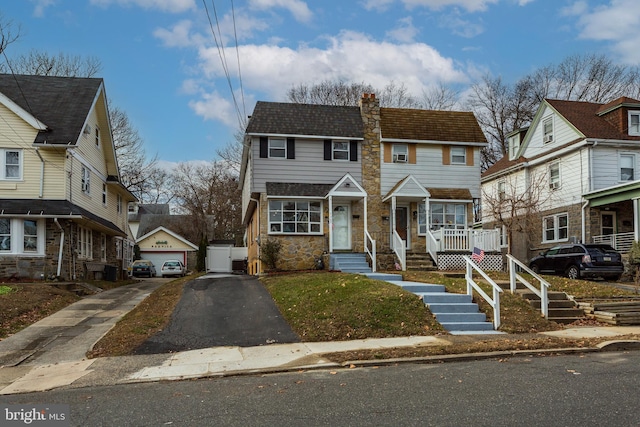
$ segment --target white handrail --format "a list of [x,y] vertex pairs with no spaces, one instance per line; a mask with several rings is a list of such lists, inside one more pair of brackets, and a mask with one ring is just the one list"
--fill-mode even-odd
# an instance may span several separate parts
[[427,250],[431,257],[434,263],[437,263],[437,254],[439,250],[439,241],[438,241],[430,230],[427,230],[426,235],[426,244]]
[[[540,298],[541,302],[541,311],[545,318],[548,318],[549,312],[549,308],[548,289],[550,285],[549,283],[521,262],[511,255],[507,253],[508,264],[510,279],[510,289],[511,293],[515,293],[517,286],[517,281],[519,281]],[[533,276],[540,284],[540,290],[537,289],[524,278],[516,272],[516,264],[525,271]]]
[[[372,272],[376,273],[376,242],[371,236],[368,231],[365,231],[365,251],[370,257],[372,261]],[[369,248],[369,243],[371,243],[371,251]]]
[[[463,256],[466,262],[466,272],[465,277],[467,284],[467,294],[472,296],[474,289],[486,300],[493,309],[493,319],[494,329],[497,330],[500,325],[500,294],[502,290],[496,283],[467,256]],[[493,291],[493,299],[486,294],[473,279],[473,270],[476,270],[486,281],[492,285]]]
[[402,271],[406,271],[406,243],[399,235],[396,230],[393,230],[393,249],[399,259]]

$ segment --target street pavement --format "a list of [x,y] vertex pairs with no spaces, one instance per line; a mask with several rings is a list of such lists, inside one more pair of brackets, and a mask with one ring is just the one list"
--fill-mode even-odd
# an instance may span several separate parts
[[[321,368],[339,368],[344,365],[333,363],[322,355],[330,353],[355,350],[405,347],[450,345],[452,337],[446,335],[405,337],[314,343],[299,343],[296,337],[268,343],[288,328],[274,329],[266,335],[257,338],[262,345],[243,346],[239,344],[210,346],[165,354],[144,354],[129,356],[86,359],[85,354],[118,320],[167,279],[155,278],[90,296],[44,319],[0,342],[0,395],[42,391],[63,387],[81,387],[142,382]],[[588,327],[570,328],[542,334],[573,338],[607,337],[613,340],[619,336],[640,333],[640,327]],[[198,293],[203,302],[199,308],[206,307],[212,301],[205,297],[204,288],[218,286],[220,291],[225,288],[221,283],[237,281],[237,277],[232,275],[205,275],[189,283],[184,308],[194,307],[193,299]],[[456,360],[487,357],[501,357],[498,353],[428,357],[422,360]],[[628,343],[612,341],[609,347],[622,348],[638,348],[639,342]],[[356,362],[361,365],[391,363],[399,363],[400,360],[386,361],[375,360]],[[245,312],[254,303],[244,299],[239,302],[244,309],[237,312],[248,318]],[[210,319],[201,325],[203,332],[213,327]],[[567,351],[599,351],[593,348],[581,349],[567,349]],[[508,351],[504,355],[511,355],[518,352]],[[541,353],[538,349],[529,353]],[[225,305],[231,301],[220,301]]]

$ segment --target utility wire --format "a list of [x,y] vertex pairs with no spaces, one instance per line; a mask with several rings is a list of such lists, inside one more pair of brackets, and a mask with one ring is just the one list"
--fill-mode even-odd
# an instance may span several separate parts
[[236,22],[234,3],[235,1],[231,0],[232,16],[233,23],[236,52],[238,71],[238,76],[240,87],[240,92],[242,100],[243,115],[242,116],[241,127],[244,127],[247,115],[246,110],[246,104],[244,94],[242,78],[240,59],[238,42]]

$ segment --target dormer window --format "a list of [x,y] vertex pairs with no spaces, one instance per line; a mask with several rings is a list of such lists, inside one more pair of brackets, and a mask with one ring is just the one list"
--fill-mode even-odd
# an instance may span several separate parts
[[629,111],[628,114],[628,131],[629,135],[633,135],[640,136],[640,111]]
[[515,159],[515,158],[520,147],[520,138],[519,134],[511,136],[508,140],[509,154],[509,159],[511,160]]
[[543,143],[545,144],[553,142],[553,119],[554,118],[550,117],[543,121]]

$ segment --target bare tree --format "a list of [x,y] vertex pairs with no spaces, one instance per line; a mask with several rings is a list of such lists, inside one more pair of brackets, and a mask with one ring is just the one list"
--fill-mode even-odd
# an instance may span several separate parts
[[233,141],[229,142],[223,148],[215,150],[217,155],[226,165],[237,173],[240,174],[244,140],[244,129],[240,129],[235,132]]
[[[20,26],[15,26],[11,20],[5,20],[3,15],[0,11],[0,54],[5,52],[6,48],[11,44],[15,42],[20,36]],[[6,67],[6,64],[0,64],[0,70],[4,67]]]
[[424,109],[433,110],[450,111],[457,108],[459,100],[459,93],[455,90],[441,83],[436,86],[433,86],[423,91],[422,95],[421,104]]
[[549,181],[546,173],[540,169],[535,171],[524,171],[519,174],[512,174],[496,180],[494,186],[483,186],[482,203],[482,215],[485,219],[490,218],[495,225],[502,227],[506,230],[508,254],[512,253],[514,237],[516,233],[529,236],[539,233],[539,221],[537,217],[545,205],[551,201],[554,194],[549,188]]
[[238,176],[222,162],[212,162],[205,165],[196,165],[192,163],[180,163],[173,174],[173,192],[175,196],[175,200],[181,212],[192,215],[194,219],[194,226],[202,236],[218,239],[235,239],[237,243],[241,243],[243,235],[243,229],[241,219],[241,191],[238,187]]
[[31,50],[29,53],[21,55],[11,60],[10,67],[10,71],[17,74],[51,76],[74,77],[94,77],[98,75],[102,69],[101,61],[96,57],[91,56],[85,57],[60,53],[54,56],[46,52]]

